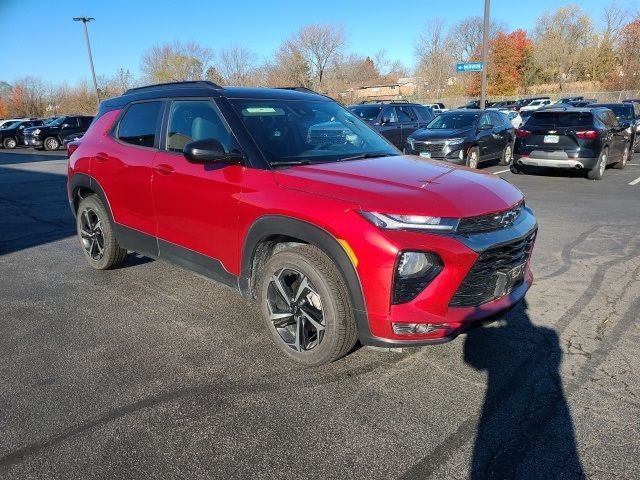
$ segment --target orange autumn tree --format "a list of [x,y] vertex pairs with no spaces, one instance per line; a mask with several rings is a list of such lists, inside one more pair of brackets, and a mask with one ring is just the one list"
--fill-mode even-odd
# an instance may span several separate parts
[[[507,34],[502,32],[498,33],[489,45],[489,53],[487,75],[487,93],[491,96],[504,96],[515,95],[522,84],[522,79],[527,57],[530,53],[533,43],[527,36],[526,31],[519,29]],[[474,74],[468,86],[468,95],[476,96],[480,95],[481,79],[480,74]],[[473,57],[476,62],[481,59],[481,53],[477,52]]]

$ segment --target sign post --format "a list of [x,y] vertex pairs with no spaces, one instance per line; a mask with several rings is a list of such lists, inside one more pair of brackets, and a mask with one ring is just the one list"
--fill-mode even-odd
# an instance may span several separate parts
[[[488,45],[490,10],[490,0],[485,0],[483,31],[482,56],[482,61],[485,66],[487,62],[488,52]],[[483,68],[481,74],[481,82],[480,109],[485,110],[487,81],[487,77],[486,68]]]

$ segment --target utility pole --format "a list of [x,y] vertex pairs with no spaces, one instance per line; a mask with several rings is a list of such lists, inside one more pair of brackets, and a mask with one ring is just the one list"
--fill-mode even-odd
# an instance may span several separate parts
[[92,74],[95,91],[96,92],[97,104],[99,105],[100,101],[100,97],[96,78],[91,49],[88,32],[87,23],[95,19],[92,17],[85,17],[74,17],[73,20],[83,22],[85,38],[88,51],[90,66]]
[[483,62],[481,74],[481,84],[480,109],[485,109],[486,98],[487,78],[488,43],[490,16],[490,0],[485,0],[484,15],[483,30],[482,53],[482,62]]

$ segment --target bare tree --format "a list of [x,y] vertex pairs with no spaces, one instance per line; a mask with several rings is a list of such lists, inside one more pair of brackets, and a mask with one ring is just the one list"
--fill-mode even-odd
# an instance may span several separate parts
[[292,38],[285,42],[289,44],[287,48],[290,52],[295,52],[303,58],[309,68],[313,85],[318,88],[322,88],[324,74],[329,62],[342,51],[346,44],[346,36],[344,28],[341,24],[334,25],[326,24],[310,24],[300,28]]
[[28,76],[17,80],[13,83],[10,97],[11,109],[11,113],[17,116],[24,117],[41,116],[45,112],[48,88],[41,79],[36,77]]
[[271,86],[301,86],[311,88],[312,86],[311,68],[309,63],[302,52],[294,42],[290,40],[284,41],[276,52],[273,59],[262,68],[266,72],[265,84]]
[[141,69],[144,75],[144,80],[153,83],[202,79],[209,64],[213,58],[213,53],[210,48],[192,42],[184,44],[178,42],[154,46],[143,55],[141,63]]
[[428,21],[419,37],[415,41],[414,51],[417,62],[416,73],[428,82],[426,93],[432,97],[441,98],[447,86],[448,79],[454,75],[454,65],[455,59],[453,55],[453,50],[451,38],[447,33],[444,19],[440,18],[435,18]]
[[[479,55],[482,47],[483,25],[483,17],[475,16],[464,19],[452,27],[449,33],[451,44],[457,61],[466,62]],[[489,27],[489,40],[493,39],[501,32],[506,30],[504,23],[499,21],[491,20]]]
[[237,45],[233,45],[222,50],[219,54],[219,58],[216,64],[218,73],[222,78],[225,85],[254,85],[258,84],[256,71],[257,61],[257,55],[245,48]]
[[621,30],[630,16],[630,12],[626,9],[622,7],[615,1],[613,1],[603,9],[602,17],[604,26],[603,31],[603,41],[607,41],[611,43],[611,45],[616,45],[619,39]]

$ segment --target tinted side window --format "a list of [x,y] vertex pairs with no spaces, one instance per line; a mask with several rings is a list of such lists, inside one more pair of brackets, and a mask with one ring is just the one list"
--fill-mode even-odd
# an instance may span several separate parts
[[138,146],[150,147],[154,147],[155,143],[156,128],[161,106],[161,101],[132,104],[126,112],[120,122],[117,136],[121,141]]
[[166,149],[170,151],[182,152],[185,145],[194,141],[209,139],[219,140],[227,153],[231,151],[231,137],[224,124],[210,100],[180,100],[172,102],[168,123]]
[[70,127],[77,127],[78,125],[78,118],[76,117],[68,117],[63,123],[67,124]]
[[607,111],[607,117],[608,115],[611,126],[615,127],[619,126],[619,123],[617,118],[613,112],[609,111],[608,113]]
[[492,125],[492,121],[488,113],[486,113],[481,116],[480,121],[479,123],[480,127],[487,125]]
[[80,120],[80,125],[83,127],[88,127],[91,123],[93,121],[93,117],[81,117]]
[[384,110],[383,114],[383,118],[387,118],[389,119],[389,123],[397,123],[398,121],[398,115],[395,107],[388,107]]
[[412,107],[407,106],[403,106],[398,108],[399,112],[399,118],[401,122],[412,122],[417,120],[416,114],[415,113],[412,108]]
[[426,107],[422,107],[418,106],[419,107],[413,107],[413,108],[418,115],[422,121],[428,122],[432,120],[433,119],[433,115],[430,109]]

